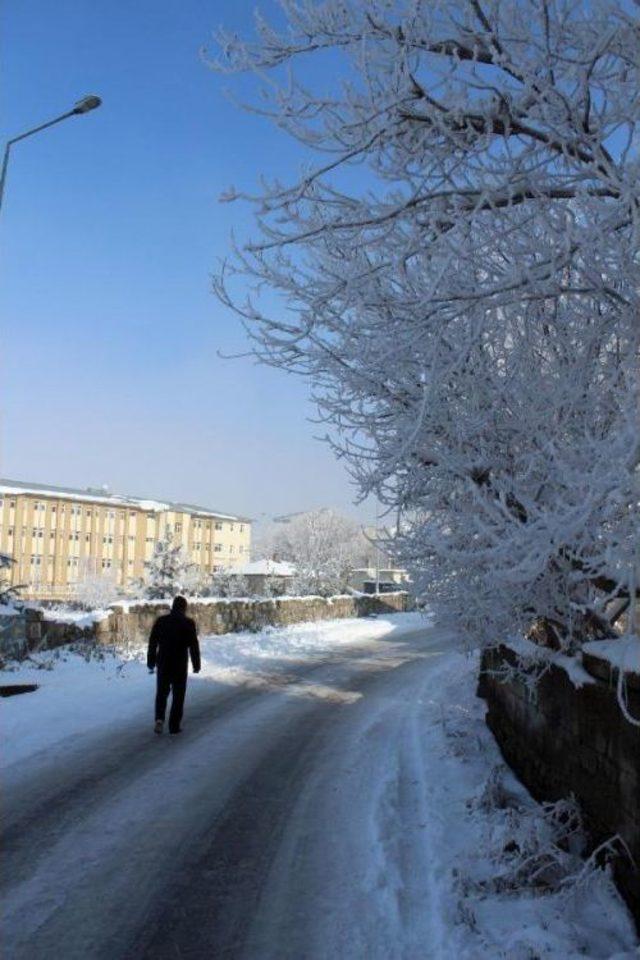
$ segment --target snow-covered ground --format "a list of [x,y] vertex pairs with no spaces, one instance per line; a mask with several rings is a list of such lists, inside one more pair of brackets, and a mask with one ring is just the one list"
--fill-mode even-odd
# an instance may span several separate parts
[[[147,670],[145,649],[130,650],[119,656],[90,649],[87,660],[78,653],[60,648],[39,654],[19,665],[15,664],[2,672],[6,684],[39,684],[37,692],[0,699],[1,740],[0,769],[57,744],[76,734],[99,733],[113,730],[114,724],[128,727],[135,718],[144,723],[150,713],[156,679]],[[393,635],[398,630],[423,628],[426,620],[422,614],[408,613],[385,618],[340,619],[267,629],[258,633],[244,632],[201,638],[202,669],[199,675],[189,675],[190,697],[211,681],[228,684],[255,683],[266,674],[284,670],[299,661],[312,662],[325,656],[328,651]]]
[[[172,835],[179,851],[210,816],[224,818],[223,857],[206,854],[204,869],[180,882],[203,898],[209,885],[231,897],[237,881],[238,895],[216,919],[221,924],[246,897],[251,929],[240,926],[244,957],[266,960],[541,960],[638,958],[639,949],[630,918],[608,877],[559,847],[561,811],[536,804],[508,771],[483,720],[484,704],[475,697],[477,657],[459,652],[454,639],[413,614],[357,620],[343,620],[203,639],[203,674],[190,680],[185,741],[176,744],[118,740],[118,729],[148,726],[154,684],[140,658],[85,659],[63,652],[49,670],[27,665],[6,676],[5,682],[40,682],[39,691],[1,701],[4,776],[34,772],[54,754],[64,774],[65,746],[79,735],[113,736],[109,771],[101,770],[101,756],[86,751],[87,769],[44,831],[33,830],[40,848],[51,844],[50,864],[42,850],[32,876],[18,856],[5,901],[15,956],[38,960],[55,946],[66,956],[123,957],[117,938],[104,947],[102,929],[115,938],[121,917],[138,924],[135,899],[140,885],[160,880],[164,855],[177,862],[147,828],[173,808]],[[180,915],[170,918],[173,939],[166,948],[164,935],[136,957],[200,956],[208,935],[186,912],[184,943]],[[257,694],[205,723],[194,708],[209,698],[249,688]],[[263,865],[250,842],[277,845]],[[242,832],[242,812],[247,803],[255,803],[247,831]],[[258,888],[259,899],[252,900],[247,875]],[[204,915],[210,916],[222,894],[218,892]],[[24,855],[29,862],[30,837],[24,834]],[[117,869],[124,855],[128,870]]]

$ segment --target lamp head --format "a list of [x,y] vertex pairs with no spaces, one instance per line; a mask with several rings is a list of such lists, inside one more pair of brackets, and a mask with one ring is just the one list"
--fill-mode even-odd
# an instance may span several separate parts
[[102,102],[101,98],[95,95],[87,95],[75,104],[72,112],[75,114],[84,114],[99,107]]

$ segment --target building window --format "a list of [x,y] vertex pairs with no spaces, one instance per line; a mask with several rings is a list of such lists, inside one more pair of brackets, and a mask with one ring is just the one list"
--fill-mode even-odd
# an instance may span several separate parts
[[222,546],[220,543],[216,543],[215,545],[214,543],[214,551],[217,552],[221,552],[222,550]]
[[230,530],[233,531],[234,529],[234,525],[232,522],[229,526]]
[[239,532],[244,532],[244,524],[240,524],[239,530],[241,531]]
[[85,540],[88,544],[90,542],[91,538],[90,534],[86,534],[85,536]]
[[16,505],[16,501],[15,500],[11,500],[9,506],[10,504],[10,509],[15,509]]
[[134,511],[130,511],[130,515],[129,513],[130,518],[135,518],[136,516],[136,512]]
[[223,528],[223,524],[219,521],[215,523],[215,530],[221,531]]

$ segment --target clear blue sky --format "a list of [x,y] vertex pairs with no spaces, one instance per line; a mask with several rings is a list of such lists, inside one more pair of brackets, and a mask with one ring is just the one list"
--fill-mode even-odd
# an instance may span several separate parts
[[297,379],[246,360],[221,360],[216,352],[235,353],[248,349],[240,323],[211,295],[209,275],[226,250],[232,226],[247,233],[249,210],[216,202],[228,184],[253,189],[260,173],[292,173],[291,144],[261,119],[236,110],[223,95],[229,82],[204,67],[198,53],[219,23],[244,33],[251,29],[252,0],[4,0],[1,16],[3,54],[0,111],[2,140],[63,111],[85,94],[98,93],[105,103],[97,112],[71,119],[13,148],[0,229],[0,308],[2,312],[0,475],[81,486],[107,483],[115,490],[188,500],[256,516],[331,505],[367,519],[372,510],[353,510],[354,491],[343,468],[315,438],[306,386]]

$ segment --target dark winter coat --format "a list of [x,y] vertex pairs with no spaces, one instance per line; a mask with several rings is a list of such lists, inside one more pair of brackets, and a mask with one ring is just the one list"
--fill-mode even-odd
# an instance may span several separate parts
[[188,676],[188,656],[190,655],[193,671],[199,672],[201,664],[199,646],[195,622],[190,618],[179,612],[174,611],[158,618],[153,626],[149,640],[147,662],[149,669],[153,669],[157,666],[159,672],[177,679]]

